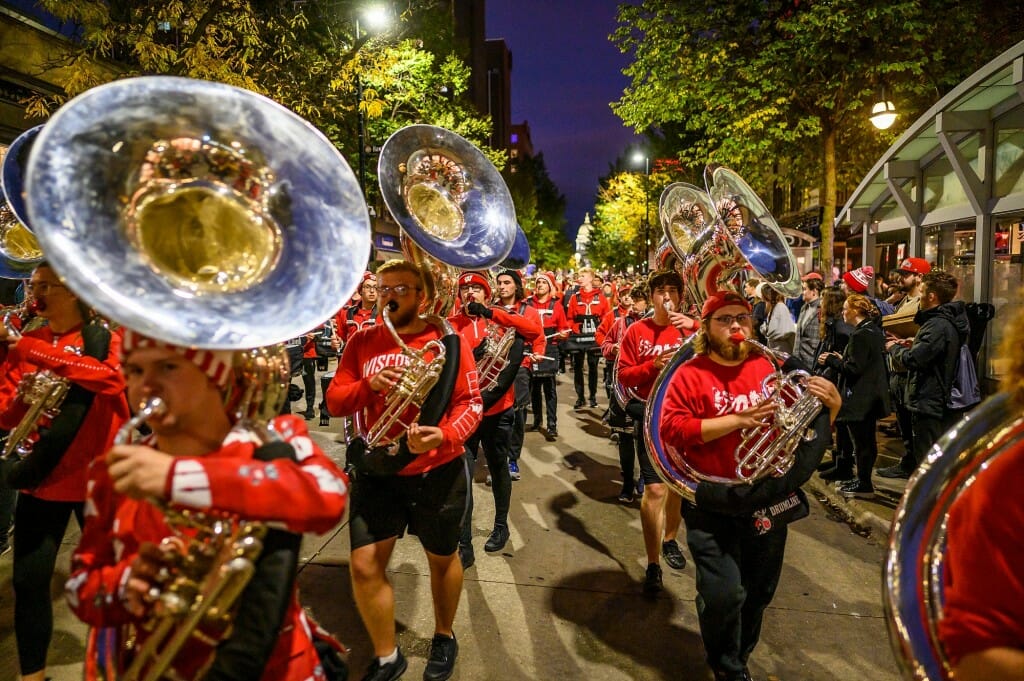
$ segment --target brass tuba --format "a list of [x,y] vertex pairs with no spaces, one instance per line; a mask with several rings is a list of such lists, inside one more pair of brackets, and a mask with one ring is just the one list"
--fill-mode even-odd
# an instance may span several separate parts
[[986,400],[943,435],[931,449],[910,480],[895,515],[889,538],[883,578],[883,598],[891,645],[905,679],[919,681],[945,681],[952,678],[950,665],[938,636],[938,623],[942,616],[944,563],[946,547],[946,521],[952,504],[975,480],[977,475],[998,457],[1017,446],[1024,431],[1024,415],[1018,402],[1005,392]]
[[[733,171],[723,166],[711,165],[705,169],[706,192],[686,183],[671,184],[660,197],[659,211],[666,238],[674,254],[674,265],[685,283],[685,304],[699,307],[710,296],[720,291],[733,291],[742,294],[742,286],[751,271],[788,297],[800,292],[799,275],[794,258],[777,223],[755,192]],[[664,367],[654,382],[645,411],[644,437],[655,469],[672,490],[690,501],[694,501],[697,483],[703,480],[735,485],[751,483],[765,475],[779,475],[790,467],[797,440],[788,440],[785,447],[770,445],[777,437],[751,434],[751,442],[761,449],[738,451],[735,478],[712,477],[690,465],[685,454],[662,440],[660,424],[663,403],[672,377],[693,354],[692,343],[695,336],[690,336]],[[798,402],[802,390],[795,381],[780,381],[767,387],[775,400],[774,388],[785,386],[785,403]],[[802,435],[805,426],[795,428]],[[809,416],[803,413],[801,422]]]
[[[355,291],[370,250],[369,218],[356,178],[333,144],[310,124],[278,104],[252,92],[218,83],[171,77],[143,77],[117,81],[89,90],[62,107],[39,134],[29,161],[26,183],[29,219],[50,263],[77,295],[102,314],[139,333],[174,345],[234,351],[234,371],[225,399],[237,422],[260,426],[279,412],[288,382],[287,358],[280,343],[330,318]],[[140,626],[147,634],[145,645],[135,646],[132,635],[123,639],[129,658],[114,660],[120,675],[146,680],[202,674],[177,671],[179,647],[205,641],[212,663],[218,642],[229,636],[235,607],[252,571],[263,525],[213,513],[168,513],[167,520],[177,534],[176,549],[168,554],[170,575],[153,618]],[[127,425],[122,437],[160,407],[149,403]],[[287,322],[267,311],[288,309]],[[271,430],[256,431],[273,439]]]
[[[436,126],[414,125],[397,130],[383,145],[378,163],[378,177],[384,203],[401,228],[403,255],[427,274],[427,305],[421,318],[440,329],[443,338],[418,351],[407,347],[390,322],[387,306],[382,309],[383,321],[408,360],[402,379],[386,397],[387,409],[370,431],[362,422],[362,415],[356,415],[356,432],[371,447],[391,442],[384,435],[400,424],[405,427],[421,418],[419,411],[442,375],[446,354],[444,338],[454,339],[457,335],[445,318],[457,301],[457,279],[462,269],[485,269],[499,264],[509,256],[516,238],[517,223],[510,194],[499,172],[480,150],[456,133]],[[445,395],[442,402],[445,407],[451,395]]]

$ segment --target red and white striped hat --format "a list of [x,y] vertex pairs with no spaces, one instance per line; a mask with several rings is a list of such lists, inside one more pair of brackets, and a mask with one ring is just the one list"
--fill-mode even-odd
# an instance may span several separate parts
[[122,361],[126,359],[134,350],[145,348],[159,348],[173,351],[192,362],[220,388],[226,386],[233,365],[234,351],[228,350],[212,350],[180,346],[153,339],[126,328],[124,332],[122,347]]

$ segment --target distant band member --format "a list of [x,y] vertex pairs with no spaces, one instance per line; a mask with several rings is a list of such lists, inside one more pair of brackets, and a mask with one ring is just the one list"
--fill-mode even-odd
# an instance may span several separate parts
[[[508,465],[514,421],[513,409],[515,396],[514,380],[518,370],[518,362],[509,357],[509,363],[491,387],[485,386],[481,393],[484,415],[479,426],[468,442],[469,450],[474,452],[478,444],[482,447],[487,463],[495,505],[493,529],[484,545],[485,551],[493,553],[503,550],[510,537],[508,517],[511,500],[511,476]],[[532,344],[542,333],[539,316],[531,318],[486,303],[491,297],[490,283],[482,273],[470,271],[461,275],[458,280],[460,300],[463,304],[461,310],[449,320],[472,350],[479,364],[490,324],[497,325],[500,334],[511,330],[523,340],[524,346]],[[465,568],[475,560],[471,541],[471,525],[463,528],[461,556]]]
[[644,489],[641,504],[641,520],[647,563],[643,591],[652,597],[662,589],[661,555],[673,569],[684,569],[686,562],[677,541],[680,518],[680,497],[670,491],[653,466],[643,438],[644,404],[658,375],[687,337],[700,325],[698,321],[679,312],[682,281],[676,271],[666,270],[652,273],[648,281],[653,315],[631,324],[621,338],[618,362],[619,380],[624,387],[634,390],[640,399],[633,399],[625,407],[635,424],[634,436]]
[[[446,362],[458,362],[457,381],[442,419],[436,426],[413,424],[406,431],[397,422],[385,436],[394,439],[407,434],[408,449],[415,458],[395,474],[357,473],[352,485],[350,519],[352,584],[355,600],[377,655],[364,678],[371,681],[389,681],[401,677],[408,663],[396,643],[394,615],[395,592],[385,572],[397,539],[407,530],[417,536],[428,558],[435,618],[434,634],[424,678],[433,681],[448,679],[453,672],[458,650],[453,624],[462,589],[463,571],[457,552],[467,500],[468,472],[464,455],[464,443],[480,423],[482,411],[474,360],[468,343],[460,343],[458,356],[446,356]],[[327,395],[328,408],[333,416],[350,416],[362,411],[370,428],[382,415],[386,394],[394,388],[409,362],[384,324],[356,331],[347,343]],[[441,337],[441,331],[419,317],[428,304],[429,274],[407,261],[391,260],[377,269],[380,304],[388,306],[390,321],[408,347],[418,349]],[[416,411],[410,410],[399,419],[409,424]]]
[[264,444],[265,433],[234,418],[233,411],[244,378],[235,374],[232,351],[201,350],[168,344],[125,330],[123,366],[129,399],[136,405],[156,396],[164,402],[166,412],[147,419],[152,434],[136,444],[117,445],[91,466],[84,532],[72,560],[72,573],[66,584],[67,599],[74,613],[91,627],[85,667],[87,681],[107,679],[111,631],[129,624],[134,625],[135,651],[141,650],[152,631],[142,624],[153,617],[151,590],[160,588],[166,564],[158,547],[162,540],[178,536],[154,499],[175,508],[229,514],[248,521],[283,524],[293,538],[281,533],[263,538],[264,550],[294,547],[284,564],[274,565],[266,576],[255,575],[240,598],[234,630],[213,654],[206,645],[184,647],[172,667],[185,678],[193,678],[214,655],[204,679],[326,680],[313,638],[338,647],[312,623],[301,607],[293,580],[301,532],[325,533],[341,520],[347,496],[347,478],[309,438],[302,418],[282,415],[273,420],[273,429],[282,439]]
[[82,527],[89,463],[107,450],[128,414],[119,362],[120,337],[97,323],[87,322],[90,312],[45,262],[35,269],[26,288],[34,299],[38,315],[49,323],[20,337],[10,335],[0,324],[0,338],[9,346],[0,386],[0,427],[9,430],[18,426],[28,407],[18,396],[18,386],[23,377],[45,370],[70,382],[71,388],[61,404],[60,414],[41,428],[31,454],[19,461],[12,459],[3,462],[3,475],[11,489],[20,489],[15,508],[13,589],[15,594],[14,625],[22,680],[43,681],[46,675],[46,657],[54,629],[50,588],[59,549],[72,513]]
[[[821,460],[831,424],[842,403],[835,386],[821,377],[812,377],[807,388],[827,406],[812,424],[818,436],[797,448],[795,465],[781,478],[768,478],[751,485],[729,486],[702,482],[697,486],[696,505],[682,504],[688,544],[697,572],[697,611],[707,659],[718,681],[749,681],[747,662],[758,641],[763,614],[774,595],[782,569],[788,522],[807,515],[807,502],[798,487],[810,477]],[[674,373],[664,400],[661,426],[664,442],[685,452],[690,464],[707,474],[735,478],[735,452],[741,440],[741,430],[758,426],[774,412],[774,403],[762,398],[761,381],[774,370],[771,362],[757,354],[748,354],[749,345],[732,341],[739,333],[748,338],[753,334],[751,307],[744,297],[730,292],[711,295],[703,305],[701,329],[694,342],[695,356]]]
[[570,295],[566,303],[566,315],[572,326],[572,333],[566,347],[571,358],[574,375],[574,384],[577,396],[574,408],[578,410],[585,406],[584,379],[584,355],[589,373],[587,385],[589,394],[589,404],[591,408],[598,407],[596,398],[598,379],[597,369],[600,357],[600,348],[596,341],[596,331],[601,319],[610,311],[610,304],[599,288],[594,285],[595,276],[593,268],[584,267],[579,270],[579,289]]
[[[976,479],[951,506],[947,528],[943,615],[938,624],[939,638],[953,668],[956,681],[1024,681],[1024,555],[1024,496],[1020,493],[1024,480],[1024,442],[1019,441],[978,473]],[[1024,345],[1024,315],[1019,315],[1011,322],[1000,351],[1007,364],[1001,388],[1014,398],[1018,411],[1024,406],[1024,355],[1019,351]]]
[[549,359],[534,362],[531,382],[533,422],[529,430],[540,431],[547,422],[545,437],[547,441],[555,441],[558,435],[557,428],[557,404],[556,379],[562,359],[562,343],[569,335],[571,328],[565,316],[564,308],[556,296],[556,284],[554,275],[548,271],[535,277],[534,294],[525,301],[537,311],[541,317],[546,344],[544,353]]

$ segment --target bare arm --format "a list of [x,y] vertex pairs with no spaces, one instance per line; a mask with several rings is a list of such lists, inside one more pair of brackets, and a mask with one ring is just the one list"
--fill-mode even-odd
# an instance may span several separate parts
[[1004,681],[1024,681],[1024,650],[1005,647],[997,647],[964,656],[955,669],[955,678],[959,681],[990,681],[995,678]]

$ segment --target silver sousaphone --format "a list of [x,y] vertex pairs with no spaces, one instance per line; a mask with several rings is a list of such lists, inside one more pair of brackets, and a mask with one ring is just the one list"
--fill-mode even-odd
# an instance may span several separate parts
[[18,136],[8,149],[0,168],[3,190],[0,194],[0,278],[20,279],[29,277],[34,267],[44,259],[42,249],[27,223],[28,219],[24,193],[25,172],[30,151],[35,140],[43,126],[36,126]]
[[[757,276],[787,296],[797,295],[801,289],[796,261],[777,223],[756,193],[733,171],[723,166],[709,165],[705,172],[706,192],[686,183],[676,183],[666,188],[659,202],[659,212],[668,242],[674,254],[674,265],[685,283],[685,305],[700,308],[708,297],[720,291],[731,291],[742,295],[742,285],[750,275]],[[666,394],[672,377],[693,354],[691,335],[656,377],[646,405],[644,435],[655,469],[672,489],[690,501],[694,501],[697,484],[702,480],[734,485],[752,483],[758,478],[738,475],[734,478],[708,475],[691,465],[684,453],[662,440],[660,419]],[[760,467],[778,474],[792,463],[792,451],[777,464]],[[667,263],[673,259],[662,255]]]
[[250,348],[280,343],[322,323],[339,309],[357,287],[370,251],[369,216],[353,172],[331,142],[309,123],[273,101],[249,91],[214,82],[162,76],[120,80],[87,91],[61,108],[41,131],[31,152],[26,181],[30,223],[49,261],[69,286],[99,313],[141,333],[178,345],[220,349]]
[[435,281],[434,311],[445,316],[457,298],[457,278],[460,270],[486,270],[502,263],[514,248],[518,228],[513,202],[505,182],[495,167],[477,147],[454,132],[432,125],[411,125],[397,131],[384,143],[378,162],[378,178],[383,197],[389,211],[401,227],[403,252],[407,259],[429,268]]

